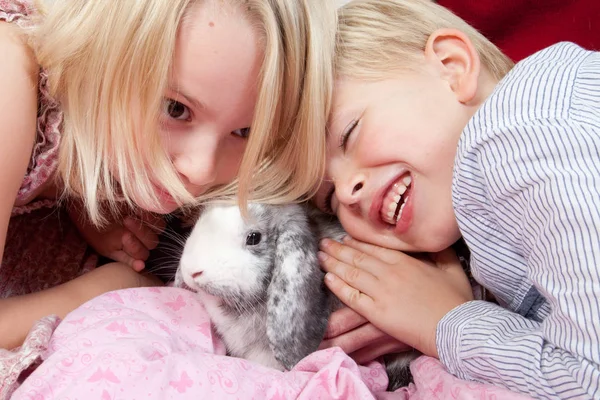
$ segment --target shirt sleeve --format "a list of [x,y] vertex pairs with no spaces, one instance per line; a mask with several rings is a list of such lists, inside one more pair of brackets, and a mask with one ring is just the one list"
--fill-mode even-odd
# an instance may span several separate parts
[[[438,324],[437,343],[440,359],[452,373],[461,378],[497,384],[539,398],[600,398],[600,72],[600,57],[596,52],[578,72],[571,103],[565,112],[501,129],[488,144],[483,145],[476,158],[485,181],[487,200],[491,210],[489,217],[525,261],[527,279],[549,303],[550,311],[541,322],[526,318],[496,304],[474,301],[459,306],[446,315]],[[478,216],[457,210],[458,219],[472,219]],[[497,257],[497,271],[510,267]],[[486,256],[493,261],[494,255],[489,251]],[[480,225],[485,221],[475,221],[472,225]]]

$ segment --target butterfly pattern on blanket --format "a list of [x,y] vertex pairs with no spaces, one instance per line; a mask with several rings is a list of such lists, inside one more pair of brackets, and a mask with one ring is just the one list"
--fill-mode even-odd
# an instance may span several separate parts
[[93,299],[68,315],[55,331],[41,366],[28,377],[13,395],[12,399],[91,398],[104,400],[130,398],[161,399],[236,398],[291,399],[296,398],[387,399],[442,399],[458,397],[468,399],[526,399],[524,397],[493,386],[461,381],[448,374],[437,360],[425,356],[415,360],[411,366],[415,383],[392,393],[385,393],[387,378],[383,366],[376,361],[360,367],[338,348],[319,351],[309,355],[288,372],[277,371],[242,359],[225,356],[225,347],[213,331],[206,311],[194,293],[179,288],[140,288],[112,292]]

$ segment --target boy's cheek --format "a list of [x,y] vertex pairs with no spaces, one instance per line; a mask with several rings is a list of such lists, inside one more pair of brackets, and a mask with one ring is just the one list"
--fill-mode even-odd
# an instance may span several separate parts
[[342,212],[338,212],[338,217],[343,227],[349,236],[360,241],[367,243],[378,245],[379,240],[378,235],[371,232],[367,228],[365,222],[361,223],[361,218],[357,216],[347,214]]

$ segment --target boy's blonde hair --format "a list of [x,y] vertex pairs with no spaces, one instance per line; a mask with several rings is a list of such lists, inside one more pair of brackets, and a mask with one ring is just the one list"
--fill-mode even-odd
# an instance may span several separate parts
[[258,84],[259,91],[251,133],[240,169],[239,181],[210,191],[198,199],[193,199],[182,183],[159,139],[159,115],[172,63],[177,34],[182,19],[193,3],[203,0],[61,0],[53,4],[32,34],[32,42],[40,64],[48,73],[51,94],[60,102],[65,116],[60,154],[59,175],[68,192],[82,197],[92,220],[96,223],[104,222],[99,199],[105,200],[115,211],[121,199],[132,205],[134,197],[159,206],[153,182],[166,188],[180,204],[188,204],[220,196],[232,196],[239,182],[239,198],[242,205],[250,198],[263,201],[282,202],[295,200],[312,192],[323,173],[325,152],[324,131],[331,96],[333,53],[335,37],[335,11],[328,1],[298,0],[227,0],[242,11],[255,28],[265,52]]
[[439,28],[455,28],[466,34],[472,42],[480,57],[482,65],[499,81],[513,66],[513,62],[492,43],[476,30],[450,11],[430,0],[354,0],[344,5],[338,12],[338,28],[335,63],[336,76],[341,77],[378,80],[393,73],[418,68],[417,56],[423,52],[430,35]]

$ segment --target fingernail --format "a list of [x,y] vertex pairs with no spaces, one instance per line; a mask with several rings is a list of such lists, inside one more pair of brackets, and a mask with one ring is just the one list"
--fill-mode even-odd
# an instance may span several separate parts
[[321,240],[320,245],[322,248],[326,248],[330,246],[331,242],[331,240],[326,238]]
[[343,237],[342,240],[345,243],[347,243],[351,241],[352,240],[351,236],[347,235]]
[[330,273],[326,273],[325,278],[325,280],[329,282],[333,282],[335,279],[335,278],[334,274]]
[[319,251],[317,255],[319,260],[319,261],[323,262],[327,260],[328,259],[328,255],[326,253]]
[[137,272],[141,272],[145,267],[145,262],[142,260],[135,260],[133,263],[134,269]]

